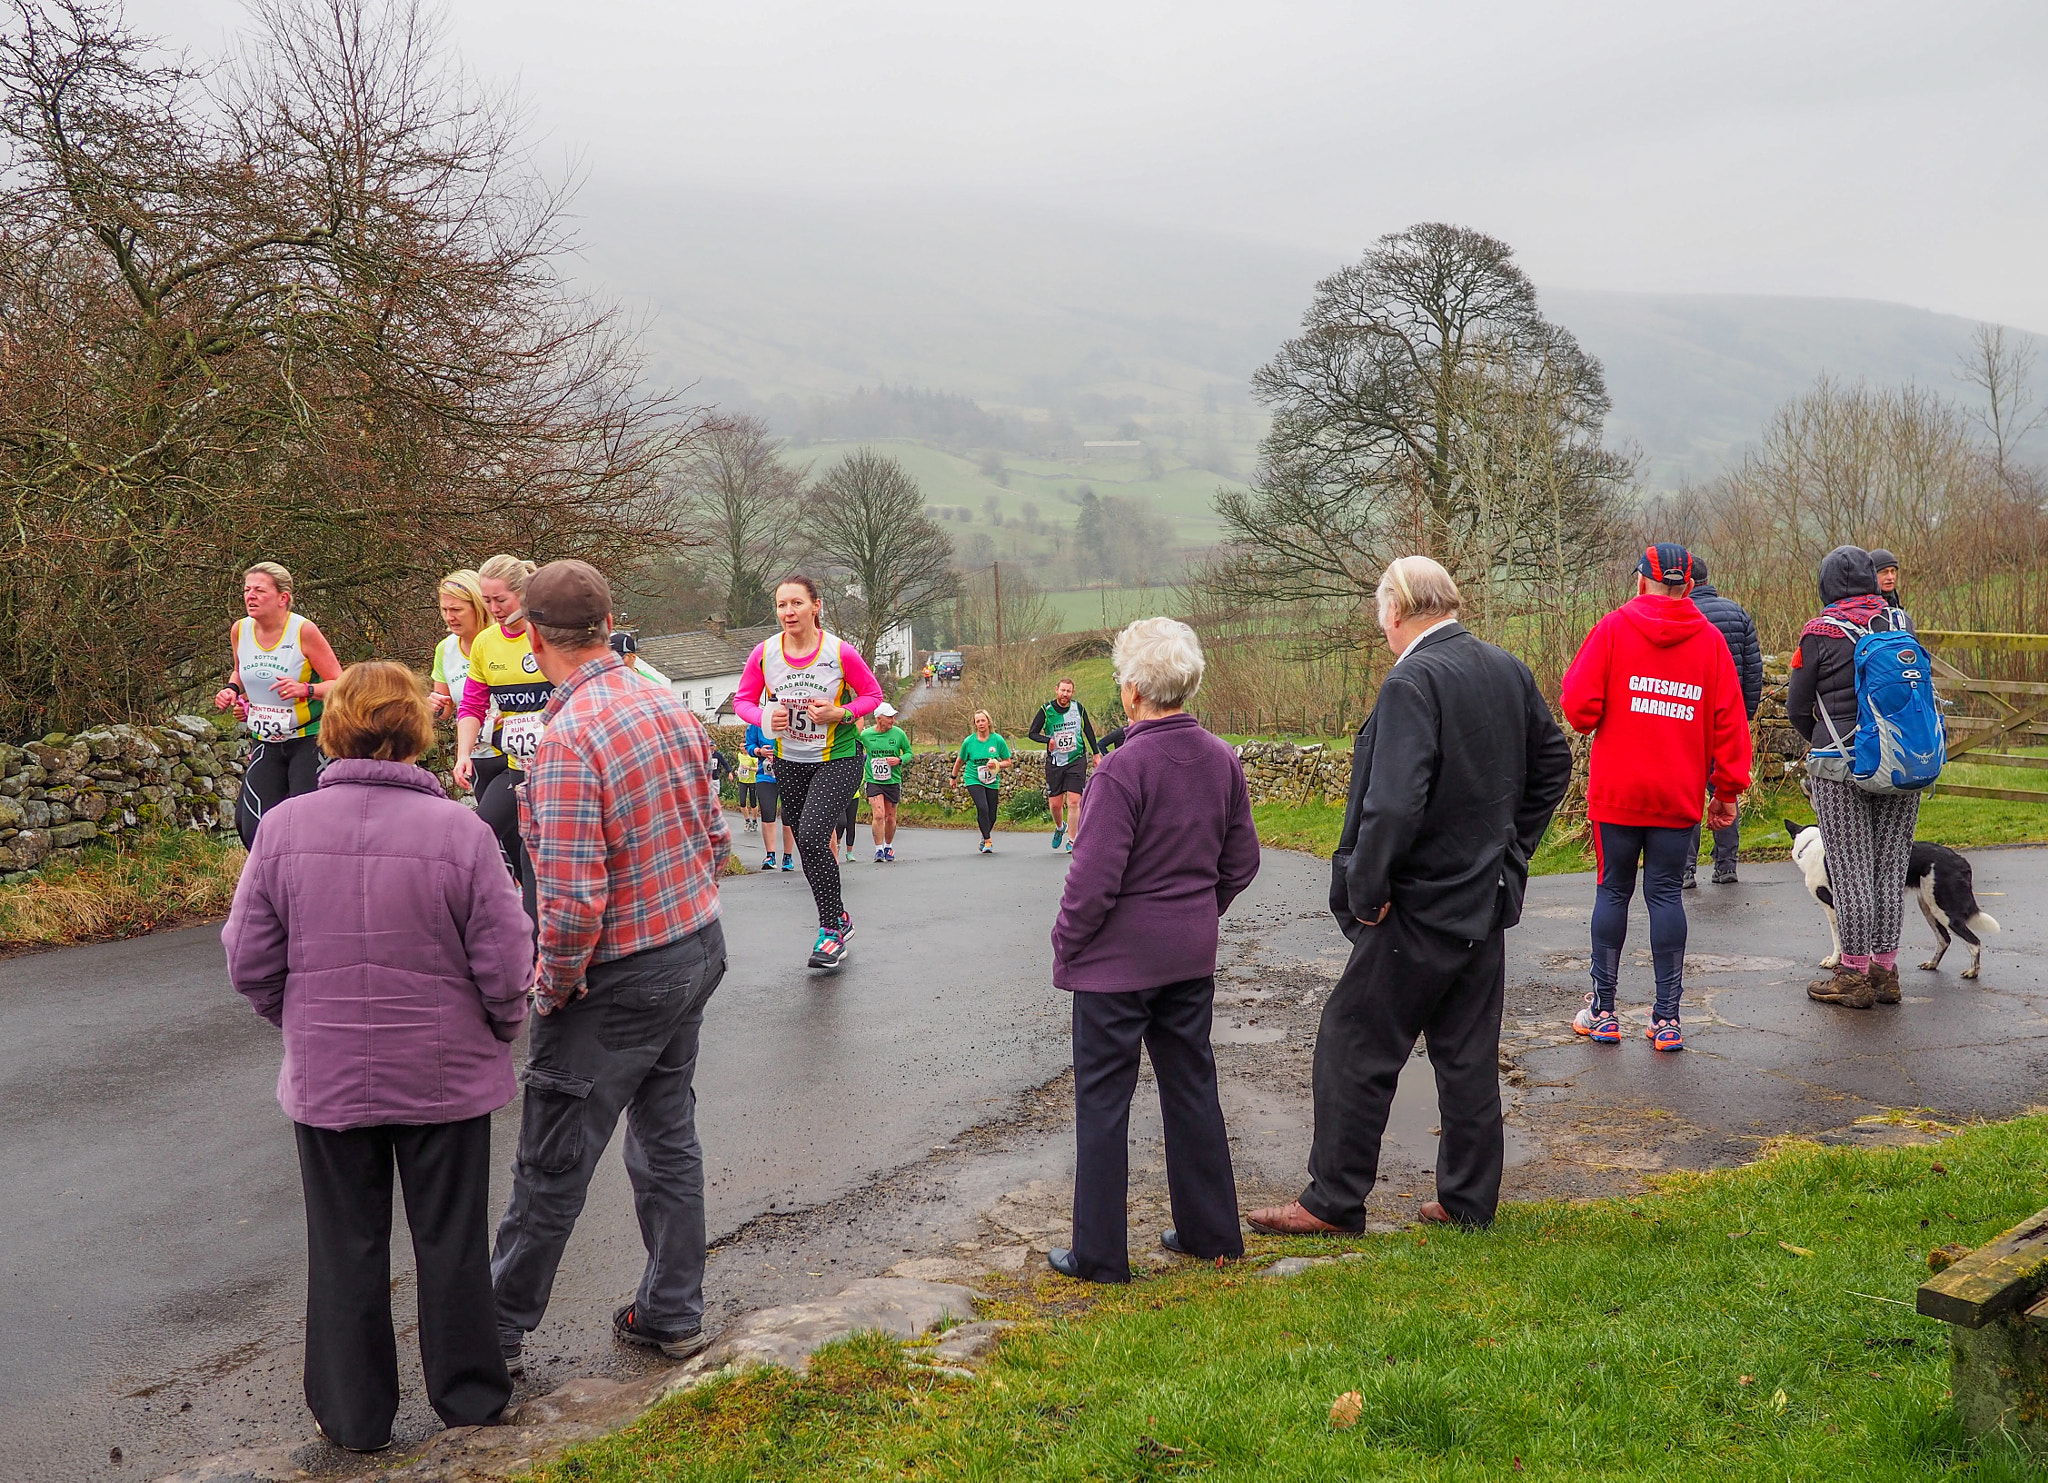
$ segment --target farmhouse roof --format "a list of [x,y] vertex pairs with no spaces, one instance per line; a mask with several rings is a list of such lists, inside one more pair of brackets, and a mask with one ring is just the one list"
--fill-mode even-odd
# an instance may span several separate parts
[[738,674],[745,665],[748,649],[710,632],[696,631],[639,639],[638,652],[642,658],[673,680],[685,681]]

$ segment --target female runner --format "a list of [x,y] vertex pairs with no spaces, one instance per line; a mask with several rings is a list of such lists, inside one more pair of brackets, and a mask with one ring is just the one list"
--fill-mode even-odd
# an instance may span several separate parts
[[863,779],[853,718],[873,712],[885,699],[879,682],[855,648],[820,628],[822,604],[815,581],[799,573],[783,579],[775,588],[775,608],[781,631],[755,648],[745,665],[734,705],[741,720],[762,727],[775,738],[775,768],[785,829],[793,833],[818,913],[819,933],[808,961],[810,967],[837,970],[844,961],[854,923],[843,905],[835,839],[839,821]]
[[[437,720],[458,715],[468,683],[471,650],[476,637],[493,622],[486,607],[477,573],[466,568],[448,573],[438,586],[438,606],[448,634],[435,648],[431,669],[430,705]],[[475,759],[494,754],[494,749],[478,748],[471,753]]]
[[[522,887],[529,916],[538,919],[532,871],[520,838],[516,788],[525,782],[525,765],[535,753],[542,730],[542,713],[552,694],[552,685],[541,673],[532,651],[523,610],[523,591],[536,564],[502,553],[484,562],[478,572],[484,604],[497,621],[472,640],[468,682],[458,710],[455,781],[476,793],[478,814],[496,833],[508,869]],[[487,755],[478,744],[492,748]]]
[[245,848],[251,847],[263,814],[285,799],[314,791],[320,766],[317,742],[323,698],[342,670],[330,644],[313,623],[292,611],[293,578],[288,570],[275,562],[260,562],[244,572],[243,594],[246,616],[230,625],[234,667],[228,684],[215,695],[217,709],[237,708],[250,731],[252,747],[237,800],[237,826]]

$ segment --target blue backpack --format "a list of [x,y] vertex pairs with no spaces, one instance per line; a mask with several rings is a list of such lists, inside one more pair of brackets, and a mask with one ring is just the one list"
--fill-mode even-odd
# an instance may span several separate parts
[[1843,740],[1825,706],[1817,707],[1840,756],[1847,761],[1847,780],[1873,794],[1920,792],[1936,781],[1946,761],[1946,738],[1941,706],[1934,688],[1931,656],[1911,631],[1873,631],[1834,617],[1827,620],[1854,641],[1854,672],[1858,720],[1852,744]]

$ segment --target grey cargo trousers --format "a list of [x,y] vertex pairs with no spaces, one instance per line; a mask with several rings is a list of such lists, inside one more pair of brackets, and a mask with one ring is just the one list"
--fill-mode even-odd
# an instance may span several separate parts
[[696,1135],[693,1080],[703,1013],[727,966],[722,926],[715,920],[686,937],[652,950],[589,967],[586,996],[533,1020],[511,1199],[497,1231],[491,1267],[500,1339],[510,1346],[541,1323],[562,1254],[586,1199],[588,1187],[622,1111],[627,1119],[624,1157],[648,1259],[635,1300],[640,1322],[657,1330],[684,1334],[700,1328],[706,1240],[701,1149]]

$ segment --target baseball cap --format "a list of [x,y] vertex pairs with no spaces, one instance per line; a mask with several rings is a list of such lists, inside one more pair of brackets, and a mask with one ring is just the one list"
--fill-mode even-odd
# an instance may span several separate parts
[[612,611],[611,593],[604,577],[593,566],[580,560],[568,559],[547,563],[527,578],[523,602],[524,614],[534,622],[557,628],[588,628],[603,622]]
[[897,708],[885,701],[876,707],[875,714],[885,718],[894,718],[898,713]]
[[619,657],[625,658],[637,655],[637,641],[635,635],[624,630],[615,630],[610,636],[610,646]]
[[1892,553],[1887,550],[1880,548],[1869,551],[1874,568],[1880,572],[1887,568],[1896,568],[1900,565],[1898,558]]
[[1660,542],[1647,547],[1638,562],[1638,574],[1657,582],[1676,585],[1695,576],[1693,559],[1687,548],[1678,543]]

